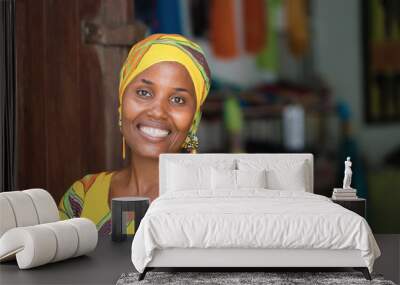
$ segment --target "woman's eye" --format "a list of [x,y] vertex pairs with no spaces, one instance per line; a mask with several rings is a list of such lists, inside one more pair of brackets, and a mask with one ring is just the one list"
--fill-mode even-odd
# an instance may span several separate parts
[[147,97],[151,96],[150,92],[147,92],[149,91],[143,89],[139,89],[138,91],[137,89],[137,94],[141,97]]
[[174,97],[170,97],[172,98],[170,99],[172,103],[180,105],[184,104],[185,102],[184,98],[177,96],[172,96]]

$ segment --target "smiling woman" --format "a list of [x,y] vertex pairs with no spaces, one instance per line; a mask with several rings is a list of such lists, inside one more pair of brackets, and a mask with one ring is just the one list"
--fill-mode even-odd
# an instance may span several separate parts
[[[158,161],[160,153],[174,153],[183,151],[195,153],[198,145],[196,133],[201,116],[200,108],[207,96],[210,86],[210,72],[202,50],[198,45],[179,35],[154,34],[133,46],[121,70],[119,93],[119,125],[123,139],[123,156],[125,160],[125,147],[130,149],[130,162],[128,167],[114,171],[88,175],[74,183],[62,197],[59,207],[61,218],[84,217],[91,219],[96,225],[100,232],[109,234],[111,230],[111,223],[110,202],[112,198],[127,196],[143,196],[148,197],[152,200],[158,196]],[[132,225],[127,229],[132,231]]]

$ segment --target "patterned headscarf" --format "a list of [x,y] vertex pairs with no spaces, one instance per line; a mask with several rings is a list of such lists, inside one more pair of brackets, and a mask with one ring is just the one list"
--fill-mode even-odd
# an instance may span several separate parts
[[195,88],[196,103],[196,112],[189,132],[188,137],[192,136],[196,133],[201,117],[201,113],[200,108],[207,96],[210,88],[210,82],[211,74],[203,52],[200,46],[180,35],[172,34],[153,34],[133,46],[129,53],[121,70],[120,76],[119,93],[119,114],[121,119],[122,98],[126,88],[137,75],[154,64],[167,61],[177,62],[183,65],[189,73]]

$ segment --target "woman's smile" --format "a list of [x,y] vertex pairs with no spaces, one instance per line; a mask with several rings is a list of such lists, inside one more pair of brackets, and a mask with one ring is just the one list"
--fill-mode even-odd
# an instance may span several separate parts
[[170,133],[168,132],[170,131],[166,130],[155,128],[143,126],[139,126],[139,130],[143,132],[143,133],[152,137],[161,138],[167,137],[166,136]]
[[148,122],[144,123],[138,123],[137,128],[142,135],[146,138],[152,141],[160,141],[164,140],[167,136],[171,134],[171,130],[165,127],[155,125],[155,123],[151,122]]

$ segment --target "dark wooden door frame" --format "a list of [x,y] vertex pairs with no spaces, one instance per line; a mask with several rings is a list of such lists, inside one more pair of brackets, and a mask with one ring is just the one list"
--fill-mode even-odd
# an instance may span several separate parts
[[15,0],[0,1],[0,128],[1,132],[0,147],[0,192],[5,191],[10,191],[15,190],[16,155],[15,148],[15,140],[16,136],[15,125],[15,106],[16,102],[15,89],[16,65],[15,58]]
[[[129,45],[140,38],[132,28],[134,13],[133,0],[67,0],[17,0],[16,4],[17,82],[17,148],[18,154],[17,189],[39,187],[48,190],[58,202],[63,193],[77,180],[88,174],[117,169],[123,166],[121,151],[121,136],[118,126],[118,85],[120,68],[129,50]],[[109,37],[96,37],[96,33],[99,29]],[[131,34],[131,41],[121,39]],[[96,29],[87,31],[88,24]]]

